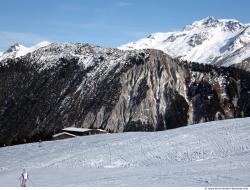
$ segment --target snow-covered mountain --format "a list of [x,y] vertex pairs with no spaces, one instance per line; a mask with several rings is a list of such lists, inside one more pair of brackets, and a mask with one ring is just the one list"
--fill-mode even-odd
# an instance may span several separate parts
[[98,135],[79,137],[72,139],[29,144],[0,148],[0,186],[20,186],[18,178],[25,167],[29,174],[28,186],[129,186],[228,186],[250,186],[250,136],[250,118],[244,118],[199,124],[167,131],[146,133],[144,132],[115,134]]
[[26,47],[22,45],[17,43],[13,45],[7,50],[4,52],[0,52],[0,61],[6,59],[12,59],[20,57],[32,52],[42,47],[44,47],[50,44],[50,42],[46,41],[42,41],[44,42],[41,42],[35,45],[30,47]]
[[189,64],[173,59],[160,50],[133,50],[125,51],[113,48],[108,48],[78,43],[53,43],[15,59],[7,59],[0,61],[0,146],[17,144],[25,142],[33,142],[41,139],[50,139],[55,132],[59,132],[62,128],[74,126],[84,128],[99,128],[114,132],[141,131],[158,131],[180,127],[195,123],[238,117],[243,110],[245,116],[250,116],[250,76],[247,72],[233,68],[219,68],[209,65]]
[[145,38],[121,46],[118,48],[123,50],[140,49],[146,49],[150,48],[162,50],[174,58],[178,58],[188,61],[211,64],[216,64],[226,66],[241,62],[250,56],[250,24],[245,24],[233,19],[216,19],[212,17],[207,17],[203,19],[194,22],[190,25],[185,26],[182,30],[174,32],[156,33],[152,34]]

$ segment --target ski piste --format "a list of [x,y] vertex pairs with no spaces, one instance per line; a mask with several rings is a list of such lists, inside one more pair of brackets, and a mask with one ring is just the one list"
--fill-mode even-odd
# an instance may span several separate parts
[[233,119],[193,125],[176,129],[158,132],[132,132],[128,133],[96,135],[63,140],[43,142],[41,146],[37,143],[26,144],[0,148],[0,186],[18,186],[17,177],[24,167],[28,171],[31,181],[28,180],[27,186],[249,186],[250,168],[250,140],[249,136],[250,132],[250,118]]

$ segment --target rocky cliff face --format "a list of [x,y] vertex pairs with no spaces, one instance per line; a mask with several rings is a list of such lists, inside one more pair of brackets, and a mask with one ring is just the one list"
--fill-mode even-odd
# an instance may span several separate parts
[[248,58],[244,60],[240,63],[235,64],[231,66],[242,70],[244,70],[250,72],[250,58]]
[[123,51],[116,49],[109,49],[83,44],[51,44],[19,58],[3,60],[0,64],[0,146],[46,139],[50,139],[53,134],[66,127],[102,128],[112,132],[143,131],[153,131],[171,129],[189,124],[221,119],[237,117],[243,110],[246,116],[250,116],[250,92],[249,73],[235,68],[217,68],[213,66],[182,62],[173,59],[161,51],[157,50],[141,50]]

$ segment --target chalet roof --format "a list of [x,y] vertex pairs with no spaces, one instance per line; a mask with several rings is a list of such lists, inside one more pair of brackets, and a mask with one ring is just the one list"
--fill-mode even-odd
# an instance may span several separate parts
[[62,131],[66,131],[75,132],[85,132],[90,131],[93,129],[83,128],[69,127],[67,128],[62,129]]
[[53,138],[60,136],[64,134],[68,135],[69,136],[75,137],[77,136],[70,133],[64,132],[62,132],[54,135],[53,134]]
[[83,128],[69,127],[67,128],[62,129],[62,131],[73,132],[77,132],[81,133],[95,131],[106,132],[108,132],[102,129],[95,129]]

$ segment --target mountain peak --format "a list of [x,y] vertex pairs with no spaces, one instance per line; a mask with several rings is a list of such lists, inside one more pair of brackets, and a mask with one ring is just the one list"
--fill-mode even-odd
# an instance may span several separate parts
[[204,17],[206,18],[202,19],[199,21],[197,22],[200,22],[205,25],[211,23],[216,22],[216,23],[219,21],[212,16],[207,16],[209,17]]
[[219,22],[220,21],[211,16],[207,16],[209,17],[206,17],[200,20],[196,21],[195,21],[191,24],[187,25],[182,29],[185,31],[189,31],[197,28],[208,27],[216,27]]
[[250,39],[247,28],[249,27],[249,24],[244,24],[234,19],[217,19],[211,16],[209,16],[199,20],[195,21],[191,24],[185,26],[182,30],[174,32],[156,33],[150,35],[149,37],[138,40],[138,41],[129,43],[124,45],[118,48],[125,50],[128,49],[148,49],[152,48],[161,50],[175,58],[179,58],[183,60],[211,64],[221,63],[220,59],[224,61],[223,65],[229,65],[240,62],[246,58],[250,56]]
[[242,28],[246,26],[246,25],[239,22],[238,20],[234,19],[217,19],[211,16],[209,16],[197,21],[195,21],[191,24],[187,25],[183,28],[183,30],[188,31],[195,29],[204,28],[210,28],[223,27],[223,30],[233,31],[242,29]]
[[18,43],[16,43],[12,45],[8,48],[10,49],[8,49],[3,53],[9,53],[18,51],[25,48],[26,47]]
[[0,61],[6,59],[11,58],[15,58],[23,56],[34,51],[38,49],[46,46],[50,44],[51,43],[47,41],[43,41],[35,45],[30,47],[26,47],[18,43],[13,44],[11,47],[4,52],[2,53],[0,53]]

